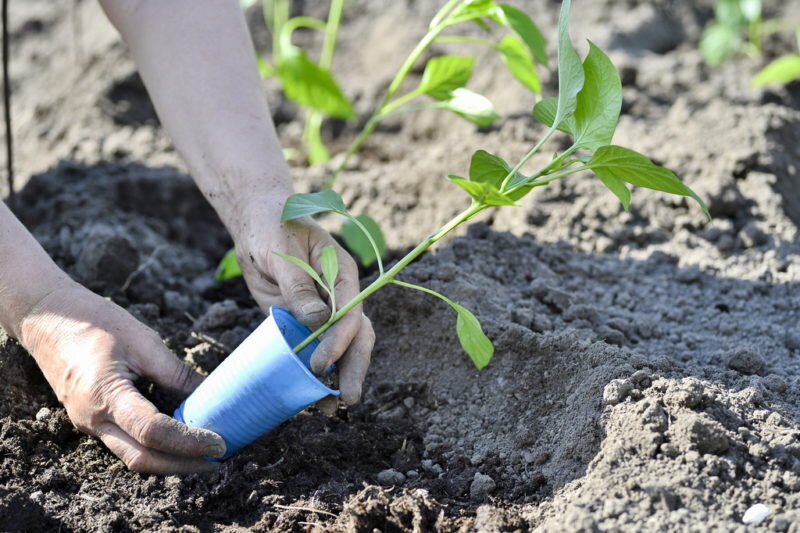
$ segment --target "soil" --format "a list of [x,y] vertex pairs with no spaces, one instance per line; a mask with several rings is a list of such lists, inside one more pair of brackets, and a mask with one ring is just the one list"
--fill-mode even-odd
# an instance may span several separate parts
[[[376,294],[366,305],[378,338],[362,404],[329,417],[310,409],[230,458],[215,474],[159,477],[130,473],[98,441],[76,432],[28,354],[0,332],[0,529],[10,531],[570,531],[800,531],[800,186],[800,84],[754,91],[747,83],[762,61],[742,57],[713,71],[703,64],[695,44],[712,11],[710,1],[576,1],[573,34],[576,43],[587,37],[609,52],[623,74],[624,112],[616,139],[670,167],[710,203],[712,223],[685,200],[636,189],[630,214],[596,179],[579,175],[534,192],[520,208],[490,213],[405,270],[402,278],[442,292],[474,311],[497,348],[488,368],[478,373],[456,343],[453,312],[424,295],[393,287]],[[31,1],[11,4],[17,169],[24,184],[15,212],[60,265],[76,279],[120,304],[161,333],[169,347],[198,369],[209,373],[263,318],[240,280],[214,284],[215,264],[231,243],[214,212],[197,191],[161,128],[131,59],[95,3]],[[337,185],[355,213],[367,212],[380,222],[396,255],[466,206],[463,194],[443,184],[446,173],[465,173],[471,152],[480,147],[514,160],[543,132],[528,116],[533,101],[489,51],[480,51],[472,87],[492,98],[505,119],[482,131],[442,112],[403,116],[381,126]],[[437,2],[355,0],[348,5],[335,67],[361,115],[370,111],[406,51],[422,34]],[[299,147],[302,115],[268,81],[265,88],[285,145]],[[555,26],[557,1],[516,1],[546,29]],[[298,165],[293,169],[298,191],[318,188],[328,169]],[[356,132],[356,124],[331,123],[324,132],[332,146],[342,149]],[[167,413],[181,400],[142,382],[140,387]],[[742,525],[744,511],[760,501],[771,511],[759,527]],[[764,2],[771,15],[800,17],[800,2]],[[248,14],[257,48],[267,50],[269,39],[255,9]],[[791,39],[781,36],[767,42],[767,58],[791,50]],[[306,13],[324,14],[324,5],[305,2]],[[554,76],[545,73],[546,91],[554,91]]]

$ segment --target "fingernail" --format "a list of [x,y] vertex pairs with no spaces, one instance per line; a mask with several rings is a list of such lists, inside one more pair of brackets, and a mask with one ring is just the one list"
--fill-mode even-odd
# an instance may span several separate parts
[[226,452],[226,447],[223,441],[223,444],[215,443],[209,447],[209,452],[208,456],[215,458],[220,458],[224,456]]
[[327,311],[327,307],[320,301],[316,301],[307,303],[301,306],[300,310],[302,314],[306,316],[319,314]]

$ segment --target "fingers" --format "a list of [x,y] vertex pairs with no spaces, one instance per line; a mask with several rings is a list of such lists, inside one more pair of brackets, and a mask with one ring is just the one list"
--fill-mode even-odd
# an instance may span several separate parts
[[375,341],[375,337],[370,320],[365,315],[361,315],[361,325],[353,341],[339,362],[339,373],[340,397],[346,405],[353,405],[360,400],[363,382],[368,370]]
[[[313,373],[322,374],[334,363],[341,358],[355,338],[361,327],[362,319],[361,305],[358,305],[338,321],[324,334],[320,337],[321,341],[311,358],[311,366]],[[345,305],[357,296],[360,290],[357,267],[352,259],[344,250],[337,246],[337,253],[340,265],[340,273],[335,286],[336,301],[340,308]]]
[[110,450],[124,462],[128,469],[142,473],[171,474],[177,474],[214,471],[218,468],[218,464],[205,460],[171,455],[145,447],[116,425],[112,423],[106,423],[97,428],[97,435]]
[[203,380],[203,376],[184,363],[164,345],[160,338],[156,338],[153,342],[152,348],[145,354],[138,358],[141,375],[164,387],[181,392],[187,395],[194,391]]
[[327,416],[331,416],[335,414],[337,410],[338,406],[338,401],[337,397],[332,395],[328,395],[320,400],[315,404],[316,408],[322,413]]
[[119,390],[109,408],[111,421],[142,447],[188,458],[221,457],[225,454],[226,446],[222,437],[209,430],[189,427],[160,412],[137,391],[130,382]]
[[[314,281],[298,267],[280,259],[285,264],[275,264],[274,275],[280,289],[282,297],[288,308],[297,321],[310,328],[314,329],[322,325],[330,317],[330,310],[328,306],[323,300]],[[309,258],[298,257],[305,261]]]

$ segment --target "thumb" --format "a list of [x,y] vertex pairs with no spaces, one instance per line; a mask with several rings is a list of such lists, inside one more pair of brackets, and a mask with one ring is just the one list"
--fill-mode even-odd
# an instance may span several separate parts
[[297,321],[310,328],[316,328],[324,324],[330,314],[330,308],[322,299],[312,278],[295,265],[291,264],[277,264],[274,272],[284,303]]
[[149,344],[147,352],[139,356],[141,374],[160,386],[183,393],[188,395],[196,389],[205,378],[182,361],[164,345],[159,338]]

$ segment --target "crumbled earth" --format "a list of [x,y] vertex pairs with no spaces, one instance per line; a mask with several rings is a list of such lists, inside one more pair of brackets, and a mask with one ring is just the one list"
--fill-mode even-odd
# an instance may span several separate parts
[[[625,102],[616,142],[641,151],[674,170],[706,199],[715,218],[709,223],[685,200],[636,189],[629,214],[597,180],[579,175],[534,192],[521,208],[492,212],[404,271],[401,278],[440,291],[474,311],[497,348],[493,361],[479,373],[458,346],[452,310],[436,299],[398,287],[387,288],[367,301],[378,338],[362,404],[329,417],[311,409],[227,460],[215,474],[159,477],[130,473],[98,441],[76,432],[27,352],[0,332],[0,529],[11,531],[568,531],[750,531],[740,522],[746,510],[759,501],[771,510],[759,529],[800,533],[800,237],[800,187],[800,84],[754,91],[746,82],[762,63],[744,57],[713,71],[703,64],[694,44],[711,14],[711,1],[575,1],[574,41],[589,38],[608,51],[622,72]],[[197,191],[163,132],[131,60],[94,2],[57,3],[35,0],[11,5],[18,171],[25,184],[14,209],[55,260],[74,278],[121,305],[160,333],[169,347],[200,371],[210,372],[264,319],[240,279],[214,284],[215,263],[232,244],[213,211]],[[481,131],[439,111],[396,118],[381,127],[337,185],[354,212],[368,212],[382,224],[394,257],[466,206],[462,193],[445,185],[443,175],[466,171],[471,151],[480,147],[514,160],[543,132],[528,116],[533,100],[510,78],[491,51],[481,50],[471,87],[493,98],[505,119]],[[405,51],[419,38],[438,3],[353,0],[349,3],[337,59],[338,74],[362,115],[374,105]],[[301,114],[268,82],[265,87],[284,144],[300,148]],[[517,1],[546,29],[554,26],[557,2]],[[304,168],[298,161],[294,170],[298,191],[318,188],[329,168]],[[356,132],[356,124],[330,123],[324,133],[334,148],[343,148]],[[166,413],[182,400],[143,381],[141,388]],[[257,48],[267,50],[270,40],[256,10],[248,12]],[[797,2],[764,2],[772,15],[800,16]],[[791,39],[779,36],[766,43],[768,58],[791,50]],[[308,2],[305,12],[322,16],[325,6]],[[554,91],[554,76],[544,73],[546,91]]]

